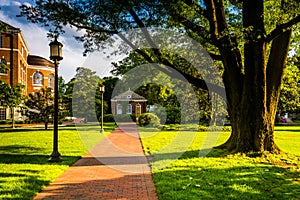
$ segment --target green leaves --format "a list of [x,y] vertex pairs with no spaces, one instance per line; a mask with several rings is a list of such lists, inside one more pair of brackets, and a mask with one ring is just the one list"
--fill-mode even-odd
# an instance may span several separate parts
[[281,86],[281,92],[279,100],[278,108],[278,112],[282,114],[286,112],[292,113],[295,112],[300,112],[300,89],[297,84],[299,82],[300,72],[299,68],[293,64],[289,64],[286,70],[283,78],[283,82]]
[[26,98],[25,103],[26,104],[21,107],[22,113],[23,115],[27,116],[30,122],[36,122],[34,123],[40,122],[44,122],[45,124],[45,129],[47,129],[47,124],[51,121],[54,111],[54,106],[53,102],[54,102],[53,94],[51,90],[51,88],[41,88],[41,91],[30,94],[29,95],[27,99]]
[[0,79],[0,100],[1,106],[8,107],[17,107],[21,102],[23,97],[22,92],[22,88],[23,90],[24,86],[20,84],[13,86],[12,86],[9,84]]
[[7,74],[7,72],[11,69],[8,67],[7,66],[5,63],[1,62],[0,65],[0,73]]

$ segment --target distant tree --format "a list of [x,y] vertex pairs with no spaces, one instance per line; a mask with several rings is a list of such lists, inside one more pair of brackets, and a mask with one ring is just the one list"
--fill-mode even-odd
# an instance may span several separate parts
[[63,99],[64,96],[67,88],[67,86],[65,82],[65,81],[62,76],[59,76],[58,79],[58,97],[59,99]]
[[72,81],[73,86],[72,97],[72,112],[75,118],[76,117],[85,118],[86,121],[94,120],[93,116],[95,116],[95,96],[97,93],[97,89],[98,85],[101,80],[99,76],[96,75],[96,72],[84,67],[79,67],[76,69],[76,73],[73,80]]
[[283,82],[281,85],[281,92],[279,100],[278,109],[279,114],[299,112],[300,110],[300,88],[298,87],[298,83],[300,80],[300,71],[298,67],[292,64],[289,64],[286,69],[283,78]]
[[64,105],[66,113],[66,116],[73,117],[72,109],[72,105],[73,89],[75,81],[75,78],[72,78],[69,82],[65,84],[65,90],[62,101]]
[[41,91],[29,94],[27,98],[24,103],[24,106],[20,109],[22,110],[22,114],[26,116],[29,120],[31,122],[37,123],[42,122],[45,124],[45,130],[49,129],[48,128],[48,124],[53,121],[54,106],[53,95],[51,88],[41,88]]
[[114,89],[116,85],[119,80],[119,78],[110,76],[111,77],[104,77],[103,80],[104,81],[103,83],[105,87],[104,100],[106,102],[107,106],[104,113],[109,114],[113,113],[112,112],[111,109],[111,105],[110,101],[112,97],[113,99],[112,94]]
[[11,108],[11,112],[12,126],[14,129],[14,114],[15,108],[19,106],[21,103],[23,99],[22,90],[24,87],[24,86],[20,84],[13,86],[12,86],[8,83],[7,83],[0,79],[0,105],[5,108]]
[[[161,72],[156,75],[156,77],[152,77],[153,81],[158,80],[164,80],[164,85],[152,84],[146,84],[144,94],[147,99],[147,105],[160,105],[160,108],[155,111],[158,116],[161,116],[161,114],[166,112],[167,116],[166,123],[181,123],[180,109],[180,105],[173,91],[177,80],[173,80],[167,75]],[[143,56],[136,52],[132,52],[121,61],[112,63],[113,67],[112,73],[117,76],[127,76],[127,72],[137,67],[147,63],[147,62]],[[193,87],[195,93],[199,101],[197,103],[196,107],[190,106],[189,108],[194,110],[199,108],[199,119],[184,119],[187,121],[200,122],[198,121],[208,123],[211,118],[211,108],[209,96],[208,91],[201,89],[202,88]],[[164,53],[165,59],[170,60],[173,64],[178,66],[178,68],[181,66],[189,66],[188,62],[175,55],[168,55],[165,51]],[[181,96],[188,97],[188,94],[184,93],[186,91],[177,91],[177,92],[182,92]],[[141,88],[136,92],[142,95],[142,91]],[[143,50],[146,52],[148,50]],[[144,73],[147,74],[147,72]]]

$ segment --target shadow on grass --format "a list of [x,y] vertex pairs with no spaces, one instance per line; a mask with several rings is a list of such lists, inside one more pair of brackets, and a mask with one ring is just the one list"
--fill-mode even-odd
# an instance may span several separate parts
[[300,128],[299,130],[287,129],[279,129],[281,130],[277,130],[277,132],[299,132],[300,134]]
[[[0,191],[0,196],[4,196],[6,200],[7,199],[32,199],[28,197],[33,197],[36,193],[37,189],[41,190],[43,186],[51,184],[50,183],[50,181],[41,180],[38,175],[38,174],[33,175],[35,174],[30,175],[27,173],[21,173],[17,172],[19,173],[0,173],[0,179],[4,179],[13,180],[15,179],[22,180],[22,185],[18,187],[19,186],[13,187],[2,187]],[[18,185],[18,183],[15,184]]]
[[[7,146],[0,146],[0,163],[7,164],[25,164],[23,163],[32,164],[49,164],[51,163],[47,161],[50,157],[50,155],[40,154],[37,153],[40,152],[44,152],[44,149],[42,148],[31,147],[19,145],[9,145]],[[55,163],[55,164],[62,165],[66,165],[66,163],[69,165],[74,163],[74,162],[80,158],[79,156],[64,156],[62,157],[64,161],[62,162]]]
[[30,153],[37,152],[43,150],[43,148],[32,147],[28,146],[18,145],[7,145],[5,146],[0,146],[0,152],[3,153],[18,153],[23,152]]
[[232,200],[247,199],[296,199],[300,196],[300,186],[298,178],[299,178],[299,172],[289,172],[288,170],[274,166],[271,167],[267,166],[244,166],[220,168],[196,166],[197,168],[190,167],[188,170],[181,170],[174,168],[161,172],[154,172],[153,176],[156,183],[156,187],[160,198],[165,200],[170,199],[228,199]]
[[33,155],[23,154],[0,154],[0,163],[5,164],[32,164],[47,165],[51,164],[56,165],[71,165],[75,162],[81,157],[79,156],[62,156],[63,161],[61,162],[49,162],[48,160],[50,157],[50,155],[37,154]]
[[0,128],[0,133],[6,133],[10,132],[8,133],[15,132],[25,132],[40,131],[38,132],[44,131],[48,131],[52,129],[45,130],[44,128],[36,127],[32,127],[30,128]]
[[[198,150],[189,151],[181,152],[180,151],[176,152],[175,151],[170,153],[161,153],[153,154],[147,157],[151,160],[149,161],[171,160],[183,160],[189,158],[199,158],[204,156],[200,156],[199,153],[204,152],[205,152],[204,157],[212,157],[219,158],[224,157],[230,154],[229,152],[226,152],[220,149],[214,148],[210,149],[203,149],[201,152]],[[149,154],[149,151],[148,152]]]

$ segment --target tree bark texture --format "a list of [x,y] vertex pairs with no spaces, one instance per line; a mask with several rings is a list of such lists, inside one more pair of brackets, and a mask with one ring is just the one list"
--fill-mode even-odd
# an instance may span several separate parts
[[246,0],[243,3],[243,24],[245,32],[244,59],[243,74],[231,74],[233,65],[237,68],[241,65],[231,54],[236,54],[233,50],[227,49],[221,46],[220,51],[223,57],[223,61],[225,69],[224,76],[224,82],[227,96],[230,119],[232,126],[232,134],[226,143],[220,146],[230,151],[243,152],[262,152],[266,151],[273,152],[279,152],[280,150],[274,142],[274,127],[277,107],[280,90],[280,86],[285,65],[290,41],[291,31],[287,30],[281,34],[272,41],[271,49],[267,60],[267,52],[268,44],[265,40],[264,34],[265,34],[263,19],[263,0],[256,1]]

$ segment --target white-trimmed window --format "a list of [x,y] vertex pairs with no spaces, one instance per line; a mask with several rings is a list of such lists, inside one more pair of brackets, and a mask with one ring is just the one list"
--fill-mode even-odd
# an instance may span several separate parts
[[48,87],[54,89],[54,80],[55,78],[53,74],[50,74],[48,77]]
[[38,85],[42,86],[43,85],[43,81],[44,77],[42,73],[38,71],[34,73],[33,76],[33,83],[34,85]]
[[132,105],[130,104],[127,105],[127,110],[126,114],[132,114]]
[[117,114],[122,114],[122,105],[121,104],[117,104]]
[[0,108],[0,120],[6,120],[6,108]]

